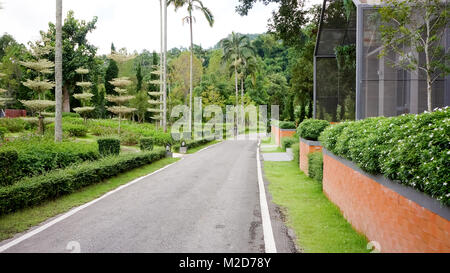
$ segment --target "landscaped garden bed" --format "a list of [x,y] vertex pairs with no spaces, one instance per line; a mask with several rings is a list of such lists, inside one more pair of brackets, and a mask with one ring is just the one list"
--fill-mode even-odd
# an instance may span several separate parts
[[332,202],[339,206],[346,219],[359,231],[365,234],[369,239],[379,243],[383,252],[450,252],[450,211],[449,207],[450,201],[450,139],[450,108],[444,108],[431,113],[404,115],[392,118],[371,118],[356,122],[346,122],[329,127],[321,134],[320,141],[324,145],[323,188],[324,192]]
[[[325,128],[326,128],[331,124],[328,122],[323,120],[307,119],[301,123],[297,129],[297,132],[300,137],[299,146],[299,166],[302,171],[307,175],[309,175],[309,155],[312,153],[321,152],[322,148],[318,138]],[[317,177],[317,175],[314,176]]]
[[288,121],[284,121],[272,120],[271,125],[271,130],[272,136],[275,140],[275,144],[280,147],[282,147],[282,140],[283,138],[292,137],[296,132],[296,127],[294,122]]

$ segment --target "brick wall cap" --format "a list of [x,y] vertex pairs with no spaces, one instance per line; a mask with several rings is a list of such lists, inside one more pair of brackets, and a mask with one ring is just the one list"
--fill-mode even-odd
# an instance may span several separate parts
[[300,137],[299,140],[300,138],[300,142],[306,143],[307,145],[312,146],[322,146],[320,142],[321,141],[317,141],[307,140],[305,139]]
[[360,168],[354,163],[350,161],[335,155],[331,152],[323,148],[323,154],[328,156],[340,162],[346,166],[366,176],[376,182],[386,187],[400,195],[408,199],[433,212],[445,219],[450,221],[450,208],[443,205],[437,200],[422,192],[418,191],[413,188],[399,183],[391,180],[387,178],[382,175],[374,175],[367,173]]

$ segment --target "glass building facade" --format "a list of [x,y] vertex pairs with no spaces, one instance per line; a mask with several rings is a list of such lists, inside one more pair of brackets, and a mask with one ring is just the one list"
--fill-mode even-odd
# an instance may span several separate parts
[[[338,15],[330,7],[338,4],[331,0],[324,0],[322,14],[315,54],[315,77],[314,84],[315,106],[315,118],[334,121],[361,119],[377,116],[395,116],[407,113],[421,113],[427,110],[427,88],[426,75],[422,70],[411,71],[395,68],[391,65],[400,57],[393,53],[380,57],[382,46],[379,30],[380,22],[377,9],[377,1],[363,0],[354,0],[357,9],[343,31],[341,23],[333,19],[334,27],[328,17]],[[356,44],[356,67],[353,71],[338,69],[336,55],[331,49],[339,45],[352,44]],[[432,86],[432,108],[450,106],[450,76],[438,78]],[[450,32],[447,27],[441,42],[448,53],[450,42]],[[426,60],[424,54],[411,52],[411,54],[417,54],[420,65]],[[348,39],[342,39],[342,35],[337,35],[342,32],[346,31]],[[354,115],[349,114],[353,110]]]

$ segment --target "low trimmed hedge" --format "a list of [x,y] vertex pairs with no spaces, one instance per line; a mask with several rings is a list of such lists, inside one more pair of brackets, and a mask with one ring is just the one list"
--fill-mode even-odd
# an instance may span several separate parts
[[118,155],[120,154],[120,147],[121,143],[119,139],[111,138],[102,138],[104,139],[99,139],[97,140],[99,152],[101,156]]
[[291,121],[280,121],[279,124],[278,123],[280,129],[296,129],[296,125],[295,122]]
[[93,162],[87,162],[61,170],[53,171],[44,175],[24,179],[12,186],[0,188],[0,215],[10,213],[20,209],[37,205],[49,200],[71,193],[79,189],[102,181],[115,176],[121,173],[149,164],[165,157],[165,149],[157,149],[156,151],[134,154],[130,154],[119,156],[109,157]]
[[149,151],[153,150],[154,146],[154,142],[152,138],[143,138],[141,139],[140,140],[140,149],[143,151]]
[[301,123],[297,129],[297,132],[300,137],[304,139],[313,141],[317,141],[320,135],[330,124],[329,122],[324,120],[310,119],[306,119]]
[[299,157],[299,143],[296,143],[291,146],[293,154],[294,160],[294,161],[298,167],[300,162]]
[[381,174],[390,179],[409,186],[426,193],[442,202],[445,206],[450,206],[450,108],[446,107],[433,112],[416,115],[412,114],[389,118],[382,117],[376,118],[370,118],[355,122],[346,122],[329,127],[322,133],[320,140],[324,147],[336,155],[349,160],[353,162],[366,172],[374,174]]
[[189,149],[198,147],[213,141],[215,140],[209,140],[205,138],[204,138],[200,140],[182,140],[178,143],[174,145],[173,144],[173,149],[176,153],[178,151],[181,146],[181,142],[184,141],[186,142],[186,147]]
[[[0,162],[8,162],[8,164],[0,164],[0,186],[10,185],[24,177],[39,175],[46,172],[57,169],[64,168],[72,164],[88,161],[96,160],[100,157],[96,143],[77,143],[67,142],[55,143],[53,138],[39,137],[27,137],[4,143],[0,148]],[[14,151],[18,155],[16,159],[12,161],[4,157],[7,152]]]
[[293,137],[287,137],[282,139],[282,147],[283,149],[290,148],[291,148],[293,144],[298,143],[298,139]]
[[313,179],[319,182],[322,182],[323,178],[323,156],[322,152],[314,152],[309,154],[308,155],[308,176]]

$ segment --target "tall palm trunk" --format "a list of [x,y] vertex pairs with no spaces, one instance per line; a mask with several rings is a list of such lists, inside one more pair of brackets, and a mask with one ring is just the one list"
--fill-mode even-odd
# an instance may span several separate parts
[[[162,92],[163,88],[163,43],[163,6],[162,1],[164,0],[160,0],[160,85],[159,92]],[[161,128],[162,126],[163,128],[163,120],[161,119],[159,123]],[[163,95],[160,96],[160,101],[164,100],[163,99]],[[160,109],[162,112],[163,108],[163,105],[160,105]],[[160,115],[162,115],[161,112]]]
[[163,0],[164,20],[164,36],[163,63],[163,128],[164,132],[167,132],[167,1]]
[[55,56],[55,80],[56,84],[55,93],[56,106],[55,117],[55,142],[62,142],[62,0],[56,0],[56,33]]
[[242,124],[245,125],[244,107],[244,80],[242,77],[241,82],[241,112]]
[[190,57],[190,101],[189,105],[190,105],[189,125],[190,130],[192,133],[192,114],[193,106],[192,108],[193,96],[193,50],[193,19],[191,11],[189,14],[190,28],[191,47]]

